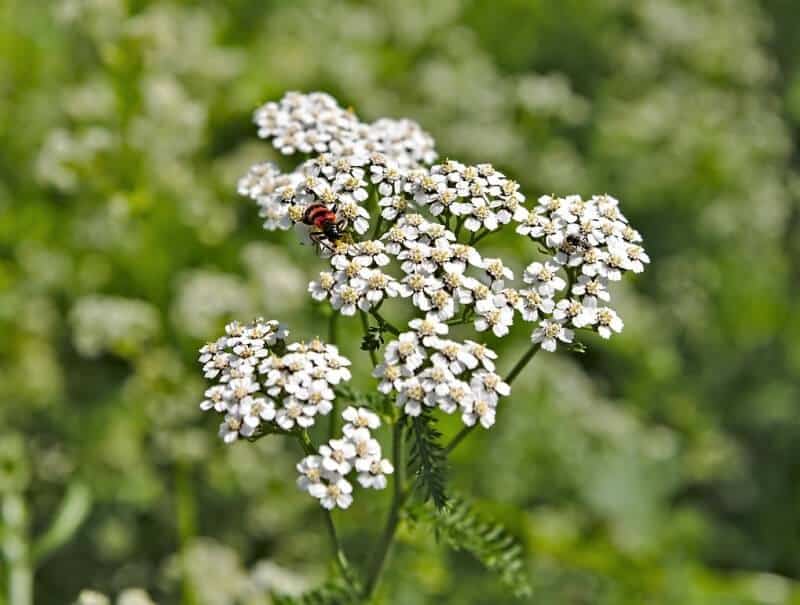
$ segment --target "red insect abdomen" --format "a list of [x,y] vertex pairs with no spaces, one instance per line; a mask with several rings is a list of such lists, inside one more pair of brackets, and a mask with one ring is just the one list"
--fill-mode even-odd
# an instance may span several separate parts
[[305,224],[314,226],[321,229],[324,224],[335,222],[336,218],[336,214],[322,204],[313,204],[307,208],[303,216],[303,221]]

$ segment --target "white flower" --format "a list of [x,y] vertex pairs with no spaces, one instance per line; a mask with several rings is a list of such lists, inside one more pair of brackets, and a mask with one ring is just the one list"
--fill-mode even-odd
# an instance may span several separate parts
[[325,300],[329,295],[330,297],[333,288],[337,282],[332,272],[320,272],[318,280],[309,282],[308,291],[310,292],[313,299],[319,301]]
[[258,135],[263,138],[272,139],[273,146],[286,156],[297,152],[308,153],[320,153],[332,149],[341,149],[354,138],[358,125],[358,121],[354,114],[339,107],[335,99],[329,95],[319,92],[307,94],[289,92],[279,102],[268,102],[257,110],[254,115],[254,120],[258,126]]
[[594,315],[597,331],[600,336],[606,339],[610,338],[613,333],[620,333],[624,327],[624,323],[614,310],[609,307],[596,307],[596,299],[587,299],[586,305],[594,311]]
[[359,301],[358,305],[361,310],[366,311],[379,305],[383,300],[385,296],[394,297],[398,296],[400,292],[400,287],[398,282],[392,277],[384,273],[380,269],[363,270],[362,277],[363,284],[362,289],[363,296]]
[[381,152],[394,159],[399,165],[404,167],[415,166],[420,163],[429,164],[435,161],[437,155],[434,146],[434,139],[414,121],[409,119],[397,119],[381,118],[370,125],[367,134],[369,140],[375,142],[377,147]]
[[463,273],[468,266],[479,267],[483,267],[483,260],[480,255],[474,247],[459,243],[455,243],[450,246],[450,250],[452,254],[450,261],[444,265],[445,270],[451,272],[458,271]]
[[219,427],[219,435],[227,445],[233,443],[239,438],[241,430],[247,425],[244,425],[241,418],[238,414],[238,411],[235,405],[229,413],[225,415],[224,420]]
[[444,285],[429,274],[415,272],[407,275],[402,279],[398,288],[398,292],[400,296],[406,298],[411,297],[413,305],[422,310],[426,310],[431,308],[431,304],[428,296],[428,292],[435,291]]
[[[280,428],[286,431],[292,430],[297,425],[303,428],[308,428],[314,424],[314,420],[313,415],[316,411],[312,407],[303,405],[300,401],[293,397],[289,397],[283,400],[282,407],[277,410],[276,414],[275,421]],[[310,414],[306,414],[307,410]]]
[[446,396],[438,398],[438,407],[444,412],[448,414],[454,413],[459,407],[465,409],[472,405],[474,399],[471,388],[466,382],[459,380],[452,380],[448,385],[448,390]]
[[525,321],[538,321],[540,313],[549,314],[553,312],[555,306],[554,301],[551,297],[544,297],[536,289],[526,290],[524,289],[519,291],[519,298],[515,306]]
[[644,271],[644,265],[650,263],[650,259],[649,257],[642,247],[634,244],[631,244],[626,247],[629,269],[635,273],[640,273]]
[[495,366],[494,362],[497,358],[497,353],[487,347],[486,345],[469,340],[464,341],[464,349],[480,363],[483,367],[491,372],[495,371]]
[[558,275],[559,267],[555,264],[548,261],[544,263],[538,262],[531,263],[525,270],[523,277],[523,281],[534,286],[540,294],[546,297],[552,297],[556,292],[564,289],[566,285],[565,280]]
[[394,468],[390,461],[385,459],[373,460],[366,472],[359,473],[358,480],[362,487],[380,490],[385,488],[387,485],[386,475],[394,473]]
[[276,414],[275,406],[274,402],[263,397],[247,397],[241,403],[239,407],[239,411],[245,424],[255,429],[261,424],[261,421],[270,421],[274,419]]
[[553,319],[560,322],[570,322],[574,327],[579,328],[595,323],[596,312],[594,308],[590,307],[586,307],[578,300],[564,298],[558,302],[553,313]]
[[347,509],[352,503],[352,486],[345,478],[336,476],[331,478],[330,483],[319,483],[311,484],[308,489],[309,494],[314,497],[319,499],[322,506],[329,510],[338,507],[342,509]]
[[260,387],[258,383],[254,381],[249,377],[244,378],[239,378],[231,380],[228,384],[228,389],[227,394],[229,398],[233,399],[235,403],[240,402],[252,394],[258,391]]
[[368,471],[373,461],[380,458],[381,454],[381,447],[378,441],[372,437],[368,428],[359,428],[354,430],[348,435],[348,439],[355,449],[355,459],[352,464],[358,472],[363,472]]
[[280,169],[274,162],[265,162],[255,164],[249,169],[247,174],[239,179],[237,186],[237,192],[241,195],[249,197],[255,200],[262,196],[269,195],[274,191],[276,178],[280,175]]
[[482,370],[478,370],[473,375],[470,382],[471,387],[474,392],[481,389],[489,393],[494,393],[499,396],[508,396],[510,393],[510,386],[497,374],[493,372]]
[[393,221],[402,215],[412,207],[411,202],[403,195],[392,191],[379,199],[379,207],[382,209],[380,214],[382,218],[389,221]]
[[565,328],[563,324],[552,320],[546,319],[540,322],[539,327],[532,334],[531,339],[533,343],[541,343],[542,349],[553,352],[557,349],[557,340],[566,343],[572,343],[574,334],[573,331]]
[[423,345],[427,347],[433,346],[437,341],[439,336],[448,334],[448,326],[433,315],[429,315],[424,318],[418,318],[414,319],[409,322],[409,327],[417,333]]
[[389,257],[386,253],[386,248],[383,242],[379,240],[366,240],[352,245],[350,252],[356,262],[365,267],[373,265],[380,267],[387,265],[390,261]]
[[329,344],[324,355],[324,362],[323,366],[325,379],[331,384],[336,385],[350,380],[352,376],[350,369],[351,361],[338,353],[338,349]]
[[[410,243],[416,240],[419,235],[419,230],[413,225],[402,219],[394,225],[383,235],[381,239],[387,241],[386,248],[387,253],[395,255],[399,254],[401,250]],[[407,215],[402,218],[406,218]]]
[[357,309],[357,305],[361,298],[362,291],[347,284],[339,284],[334,289],[331,298],[331,304],[334,310],[339,310],[342,315],[349,316],[355,315]]
[[608,251],[605,257],[605,262],[599,267],[598,272],[601,275],[612,281],[617,281],[621,280],[622,272],[630,269],[631,267],[627,249],[624,243],[620,240],[612,240],[608,245]]
[[455,301],[448,291],[443,288],[443,283],[438,280],[431,280],[427,290],[426,288],[427,297],[421,300],[419,305],[420,310],[425,311],[430,315],[437,317],[440,320],[446,320],[455,316]]
[[300,489],[309,493],[311,485],[319,484],[323,477],[324,471],[322,467],[322,457],[318,455],[310,455],[303,458],[296,466],[297,470],[300,475],[297,479],[297,484]]
[[381,380],[378,386],[378,391],[385,394],[389,393],[392,390],[398,391],[402,388],[402,384],[405,378],[411,376],[412,372],[404,365],[383,362],[374,368],[372,375]]
[[466,426],[472,426],[479,422],[485,428],[489,428],[494,425],[496,417],[496,410],[497,400],[496,396],[481,389],[472,389],[473,398],[467,405],[462,408],[462,420]]
[[474,291],[478,284],[477,280],[463,275],[463,269],[456,265],[451,265],[451,270],[445,270],[441,277],[444,289],[449,293],[458,304],[471,304],[474,300]]
[[213,409],[218,412],[223,412],[227,410],[226,389],[224,385],[215,385],[205,391],[205,396],[206,398],[200,405],[201,410],[205,411]]
[[319,452],[322,457],[322,466],[325,470],[345,475],[351,470],[353,461],[356,456],[356,450],[354,444],[348,440],[344,439],[331,439],[327,445],[320,446]]
[[423,349],[419,344],[417,336],[414,332],[406,332],[400,334],[396,340],[390,342],[385,349],[384,360],[388,365],[396,365],[403,364],[411,373],[421,366],[425,357],[425,353]]
[[571,290],[572,294],[581,297],[593,297],[607,302],[610,301],[610,295],[607,289],[606,281],[600,277],[592,277],[585,275],[580,275]]
[[483,227],[490,231],[496,230],[499,226],[498,217],[483,198],[477,197],[472,199],[470,203],[464,203],[454,204],[453,211],[455,215],[466,216],[463,225],[469,231],[476,232]]
[[333,406],[332,401],[334,398],[334,392],[328,385],[327,380],[313,380],[309,386],[298,389],[295,395],[299,400],[306,402],[306,407],[313,406],[315,413],[326,415],[330,412]]
[[342,411],[342,416],[346,423],[343,428],[343,434],[349,438],[356,429],[365,428],[373,430],[379,427],[381,423],[378,415],[363,407],[356,408],[353,406],[349,406]]
[[416,377],[411,377],[403,382],[398,396],[396,400],[396,405],[402,408],[407,415],[412,416],[419,416],[425,401],[426,394],[424,388]]
[[471,353],[469,349],[462,344],[451,340],[440,339],[431,346],[437,351],[431,357],[431,363],[445,365],[456,377],[465,371],[473,369],[478,366],[478,359]]
[[492,287],[503,288],[504,279],[513,280],[514,276],[512,270],[506,267],[500,258],[483,258],[483,268],[490,279]]
[[436,263],[430,259],[431,251],[430,246],[417,242],[408,242],[405,249],[397,255],[398,260],[401,261],[401,268],[406,274],[417,273],[429,274],[436,270]]
[[440,361],[425,369],[420,376],[423,388],[427,394],[426,399],[427,403],[432,407],[436,406],[441,398],[446,397],[449,392],[449,384],[454,381],[455,377],[444,360]]
[[476,317],[474,321],[474,326],[477,331],[481,332],[490,329],[496,336],[501,337],[509,333],[509,328],[513,323],[513,308],[505,304],[506,300],[503,296],[494,296],[478,300],[475,304]]
[[364,234],[369,228],[369,214],[365,208],[357,204],[357,202],[348,196],[342,196],[338,210],[338,217],[347,221],[358,234]]
[[584,250],[582,255],[581,264],[581,270],[582,274],[591,277],[601,276],[606,279],[607,273],[607,268],[604,263],[608,253],[597,247],[592,247]]

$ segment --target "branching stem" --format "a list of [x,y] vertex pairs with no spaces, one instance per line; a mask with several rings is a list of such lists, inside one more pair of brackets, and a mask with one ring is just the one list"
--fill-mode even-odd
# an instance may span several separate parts
[[[366,312],[360,311],[359,313],[361,321],[364,334],[365,337],[369,335],[369,321]],[[375,351],[371,349],[368,350],[373,367],[377,365],[377,357]]]
[[400,512],[411,490],[404,489],[403,430],[402,422],[398,421],[393,428],[392,438],[394,475],[394,492],[390,510],[381,538],[377,546],[364,590],[365,600],[369,600],[376,589],[390,551],[400,519]]
[[389,332],[397,336],[400,332],[399,329],[389,322],[378,312],[377,308],[375,308],[370,310],[370,312],[379,322],[379,324]]

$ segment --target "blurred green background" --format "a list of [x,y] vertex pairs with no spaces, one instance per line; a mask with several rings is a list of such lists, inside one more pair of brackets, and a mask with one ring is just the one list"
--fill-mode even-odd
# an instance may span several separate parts
[[[269,603],[264,592],[312,586],[325,575],[328,547],[317,504],[294,488],[296,446],[277,437],[225,448],[217,438],[215,419],[197,410],[204,386],[195,360],[197,347],[218,334],[226,320],[261,314],[288,322],[298,338],[327,333],[324,311],[310,306],[304,287],[322,263],[289,235],[263,232],[254,205],[235,194],[236,180],[252,162],[276,157],[251,124],[253,108],[290,90],[327,90],[366,119],[409,116],[435,135],[441,155],[472,162],[488,161],[522,183],[526,195],[612,192],[643,237],[654,262],[645,274],[615,289],[626,331],[608,343],[593,339],[585,356],[542,355],[516,384],[513,403],[489,434],[476,435],[454,454],[453,488],[477,497],[483,510],[503,520],[527,547],[534,604],[800,604],[800,184],[796,141],[800,124],[800,15],[796,0],[421,0],[354,2],[316,0],[197,2],[129,0],[0,0],[0,492],[2,507],[0,583],[8,583],[9,561],[27,545],[36,549],[35,604],[64,605],[86,586],[114,594],[129,586],[145,587],[157,602],[208,605]],[[466,555],[449,553],[423,532],[404,531],[381,593],[385,603],[511,603],[498,581]],[[386,500],[366,493],[352,510],[336,516],[357,563],[382,522]],[[505,372],[526,345],[528,326],[520,326],[500,347]],[[366,385],[367,359],[354,342],[347,345]],[[525,255],[494,240],[495,250],[524,267]]]

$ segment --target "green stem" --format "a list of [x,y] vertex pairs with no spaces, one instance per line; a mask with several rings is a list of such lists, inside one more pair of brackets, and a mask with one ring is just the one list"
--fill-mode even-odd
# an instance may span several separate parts
[[196,591],[191,581],[188,566],[188,547],[196,532],[195,525],[196,513],[194,499],[191,489],[190,466],[186,463],[178,462],[175,469],[176,491],[176,505],[179,545],[179,552],[182,568],[182,604],[187,605],[196,605],[198,601]]
[[505,380],[510,385],[536,354],[537,354],[541,347],[541,343],[533,343],[509,373]]
[[476,244],[487,236],[493,233],[498,230],[493,231],[489,230],[485,230],[482,232],[473,239],[471,240],[470,244],[472,245]]
[[[505,380],[510,385],[541,348],[541,343],[534,343],[522,356],[509,373]],[[448,454],[459,445],[461,441],[475,429],[479,425],[476,424],[462,428],[445,447],[445,452]]]
[[457,239],[459,239],[461,235],[461,231],[463,223],[465,219],[465,217],[460,215],[457,219],[455,229],[455,234]]
[[[335,558],[343,578],[352,582],[350,571],[351,567],[337,534],[331,511],[323,508],[326,527],[328,532]],[[312,455],[316,454],[316,449],[313,444],[307,431],[305,430],[297,434],[297,436],[303,450],[307,455]]]
[[379,214],[374,230],[372,234],[371,239],[376,240],[379,235],[383,222],[383,217]]
[[394,482],[394,492],[390,510],[382,535],[372,559],[372,563],[365,586],[364,593],[365,600],[369,600],[376,590],[391,549],[399,522],[401,509],[410,492],[403,487],[403,431],[402,423],[398,421],[394,426],[392,438],[393,448]]
[[[360,311],[359,313],[362,325],[364,336],[369,336],[369,321],[366,312]],[[377,357],[375,351],[370,349],[368,352],[373,366],[377,366]]]
[[370,313],[378,320],[380,325],[392,334],[397,335],[400,333],[399,329],[384,319],[382,315],[378,312],[377,308],[375,308],[370,310]]
[[9,605],[33,605],[33,570],[31,562],[28,529],[28,518],[26,504],[22,493],[9,492],[4,495],[2,504],[3,539],[2,547],[8,570],[7,584]]

